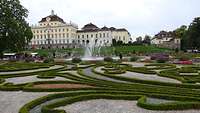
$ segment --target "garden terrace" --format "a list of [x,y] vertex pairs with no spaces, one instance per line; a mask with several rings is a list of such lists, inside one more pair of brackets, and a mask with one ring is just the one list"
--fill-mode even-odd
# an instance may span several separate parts
[[[1,79],[0,90],[0,95],[7,93],[6,100],[0,100],[1,103],[0,108],[5,107],[4,112],[33,113],[73,113],[78,112],[82,113],[82,110],[78,111],[73,111],[73,106],[68,109],[71,105],[93,101],[98,104],[98,99],[102,99],[109,102],[111,100],[127,102],[133,102],[132,109],[139,109],[145,112],[150,112],[144,109],[154,110],[163,110],[168,113],[183,113],[180,111],[173,111],[176,110],[185,110],[191,109],[187,112],[192,112],[196,113],[199,112],[200,106],[200,92],[199,77],[199,68],[195,65],[189,67],[185,66],[181,68],[176,68],[176,65],[172,64],[150,64],[139,67],[135,67],[131,65],[110,62],[108,63],[103,62],[98,64],[86,62],[88,63],[72,64],[65,64],[59,63],[59,68],[49,68],[56,64],[45,64],[49,70],[40,70],[45,67],[36,67],[41,71],[31,71],[36,69],[34,68],[23,69],[23,66],[29,64],[17,63],[15,64],[22,65],[20,70],[15,70],[13,75],[13,70],[6,70],[6,72],[12,74],[4,74],[0,75]],[[18,99],[22,99],[27,97],[22,95],[27,92],[30,94],[35,94],[38,96],[30,97],[30,99],[19,104],[21,106],[14,106],[19,103]],[[106,108],[110,113],[114,113],[114,107]],[[3,104],[6,101],[8,106],[13,107],[15,111],[10,111],[11,109]],[[92,113],[94,109],[90,108],[86,113]],[[126,109],[121,112],[131,112],[131,109]],[[144,79],[144,75],[148,77],[152,79]],[[170,82],[170,80],[179,81],[177,82]],[[190,73],[198,73],[194,75],[190,75]],[[162,113],[162,111],[156,111],[156,113]],[[152,78],[152,76],[156,77],[161,79]],[[116,101],[116,108],[119,104]],[[182,75],[182,73],[189,74],[187,75]],[[1,65],[8,66],[5,63]],[[14,97],[12,94],[18,94]],[[160,72],[155,71],[160,69]],[[22,82],[24,79],[27,82]],[[42,92],[42,95],[37,95]],[[164,110],[171,110],[172,111],[166,111]],[[15,82],[20,80],[21,82]],[[13,97],[11,99],[9,95]],[[136,79],[136,74],[138,74]],[[12,101],[16,99],[17,101]],[[129,74],[129,76],[125,75]],[[61,78],[63,79],[56,79]]]

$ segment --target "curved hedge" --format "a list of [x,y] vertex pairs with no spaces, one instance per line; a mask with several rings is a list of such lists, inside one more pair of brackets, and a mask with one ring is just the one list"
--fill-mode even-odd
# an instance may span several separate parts
[[146,96],[142,96],[144,97],[141,97],[138,101],[137,105],[143,108],[151,110],[179,110],[194,109],[200,109],[200,102],[195,101],[191,102],[183,101],[171,102],[167,103],[157,104],[147,103],[146,99],[148,98]]
[[[29,113],[30,109],[32,109],[38,105],[48,101],[61,98],[61,100],[49,104],[42,107],[42,113],[65,113],[65,110],[55,110],[56,107],[63,106],[79,101],[94,99],[109,99],[138,100],[138,106],[148,109],[155,110],[170,110],[193,109],[200,109],[200,85],[194,84],[185,84],[187,83],[182,84],[168,83],[155,81],[141,80],[132,78],[128,78],[120,76],[114,75],[120,73],[102,73],[95,71],[95,67],[102,66],[109,68],[114,68],[104,70],[110,72],[118,70],[131,70],[137,72],[152,74],[157,74],[153,69],[158,69],[159,65],[163,69],[167,69],[159,73],[159,76],[176,77],[182,82],[187,81],[186,78],[180,79],[180,75],[177,76],[179,69],[173,69],[175,65],[171,65],[171,69],[168,69],[170,65],[166,64],[149,64],[152,65],[156,65],[156,68],[138,67],[136,68],[129,65],[118,64],[108,63],[107,64],[103,63],[100,63],[95,66],[92,64],[88,66],[84,67],[76,67],[78,74],[66,73],[56,73],[59,71],[64,71],[64,68],[52,71],[52,70],[41,72],[33,73],[39,75],[38,77],[44,78],[60,76],[72,81],[45,81],[35,82],[24,84],[13,85],[12,83],[5,83],[0,86],[0,90],[26,91],[33,92],[58,92],[65,91],[64,93],[52,94],[39,98],[30,102],[25,105],[20,109],[19,113]],[[80,84],[92,86],[94,87],[90,88],[64,88],[46,89],[33,87],[34,85],[41,84],[58,84]],[[178,102],[176,102],[161,104],[156,104],[148,103],[146,100],[147,97],[157,98],[169,100],[174,100]],[[103,76],[112,79],[119,80],[117,81],[113,81],[101,79],[101,77],[98,78],[97,76]],[[91,74],[98,74],[95,76],[88,76],[86,72],[88,67],[90,67]],[[27,75],[20,75],[15,75],[13,76],[28,76]],[[13,77],[9,75],[9,76],[4,78]],[[121,80],[123,82],[117,82]]]

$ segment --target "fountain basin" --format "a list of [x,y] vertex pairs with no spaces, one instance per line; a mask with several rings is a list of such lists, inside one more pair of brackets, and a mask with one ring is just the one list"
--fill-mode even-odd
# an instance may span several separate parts
[[[84,61],[103,61],[104,59],[104,57],[82,57],[81,60]],[[115,60],[119,60],[119,58],[117,57],[111,57]],[[65,59],[66,61],[70,61],[74,58],[67,58],[69,59]]]

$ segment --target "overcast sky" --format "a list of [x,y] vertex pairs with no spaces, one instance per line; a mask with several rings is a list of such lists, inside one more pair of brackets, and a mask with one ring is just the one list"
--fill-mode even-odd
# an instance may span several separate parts
[[153,36],[161,30],[173,30],[178,27],[182,25],[188,25],[192,22],[193,18],[200,16],[200,10],[199,6],[200,4],[200,0],[20,0],[23,6],[27,8],[29,11],[28,23],[33,24],[38,24],[36,23],[42,19],[40,18],[50,15],[52,9],[56,14],[62,18],[67,22],[71,21],[77,24],[81,28],[86,24],[91,22],[95,24],[99,27],[103,27],[105,25],[109,27],[126,28],[130,32],[133,37],[136,37],[140,35],[144,36],[146,34]]

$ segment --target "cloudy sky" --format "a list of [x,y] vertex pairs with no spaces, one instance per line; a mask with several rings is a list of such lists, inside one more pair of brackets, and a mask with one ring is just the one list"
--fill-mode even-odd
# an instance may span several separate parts
[[55,13],[62,18],[67,22],[71,21],[78,24],[79,28],[86,24],[91,22],[95,24],[100,27],[106,26],[111,27],[111,26],[121,28],[123,27],[129,30],[129,31],[134,38],[140,35],[144,36],[146,34],[150,35],[154,35],[161,30],[172,30],[182,25],[188,25],[192,22],[193,18],[200,16],[200,12],[199,8],[200,0],[20,0],[22,4],[29,10],[29,14],[28,21],[31,24],[37,24],[37,22],[41,20],[41,18],[46,16],[50,14],[51,10],[55,10]]

